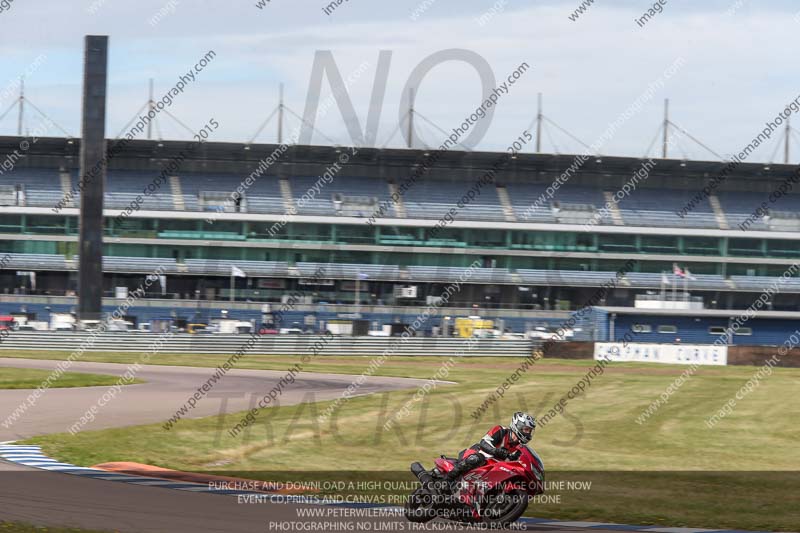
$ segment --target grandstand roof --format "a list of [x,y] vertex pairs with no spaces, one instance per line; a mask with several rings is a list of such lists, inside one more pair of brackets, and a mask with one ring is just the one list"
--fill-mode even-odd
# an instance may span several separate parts
[[[205,142],[181,166],[187,171],[251,171],[260,160],[277,149],[278,144],[253,144],[226,142]],[[405,178],[413,165],[421,165],[434,150],[361,148],[350,158],[348,174],[391,178]],[[16,150],[24,156],[15,164],[22,167],[30,166],[75,168],[79,165],[80,138],[39,138],[25,151],[20,151],[20,143],[28,137],[4,136],[0,138],[0,151],[11,154]],[[178,156],[196,143],[192,141],[135,140],[128,143],[110,163],[110,168],[123,169],[160,168],[164,161]],[[658,163],[650,173],[655,185],[664,185],[665,181],[653,177],[665,178],[667,182],[680,186],[682,182],[696,184],[721,172],[727,163],[712,161],[653,160]],[[564,171],[575,162],[576,155],[520,153],[508,163],[502,174],[505,181],[531,177],[531,173],[543,174],[548,179]],[[500,158],[505,156],[505,152],[472,152],[452,150],[442,153],[432,168],[436,168],[438,178],[455,179],[491,167]],[[344,147],[332,146],[308,146],[290,145],[277,166],[284,171],[316,173],[335,160]],[[588,175],[593,181],[599,176],[617,177],[630,175],[641,168],[642,158],[592,156],[582,166],[579,176]],[[796,171],[796,166],[779,164],[741,163],[731,173],[729,181],[742,181],[741,188],[752,188],[754,179],[761,181],[782,180]],[[376,176],[375,167],[381,167],[380,176]],[[120,140],[109,140],[110,148]]]

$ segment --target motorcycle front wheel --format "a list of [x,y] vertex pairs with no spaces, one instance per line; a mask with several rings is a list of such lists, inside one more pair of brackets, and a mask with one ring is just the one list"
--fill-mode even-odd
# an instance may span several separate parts
[[408,521],[419,523],[424,523],[429,521],[436,517],[435,504],[435,496],[429,491],[421,487],[411,493],[404,506],[404,515]]
[[482,522],[488,525],[493,526],[507,525],[516,521],[527,509],[529,497],[526,491],[520,489],[509,492],[498,491],[488,495],[482,510]]

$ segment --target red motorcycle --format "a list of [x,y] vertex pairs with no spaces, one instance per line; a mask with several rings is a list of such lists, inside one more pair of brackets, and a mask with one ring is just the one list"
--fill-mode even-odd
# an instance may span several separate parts
[[422,484],[409,496],[403,512],[409,521],[421,523],[439,517],[466,523],[480,523],[492,526],[498,526],[513,523],[526,511],[530,497],[544,493],[544,469],[542,461],[532,449],[524,445],[517,447],[516,458],[502,461],[487,457],[487,463],[470,471],[461,478],[453,490],[442,490],[446,485],[445,475],[452,470],[457,459],[442,456],[434,461],[436,466],[428,472],[418,461],[411,465],[411,470]]

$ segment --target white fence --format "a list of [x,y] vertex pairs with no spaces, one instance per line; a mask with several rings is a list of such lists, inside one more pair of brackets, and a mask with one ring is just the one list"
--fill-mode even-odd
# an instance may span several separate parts
[[[376,356],[380,354],[410,356],[513,356],[524,357],[531,354],[534,343],[526,340],[468,339],[413,337],[403,339],[399,337],[354,337],[344,336],[326,337],[311,335],[269,335],[257,337],[252,347],[246,348],[250,335],[193,334],[176,334],[162,339],[163,344],[159,351],[166,353],[233,353],[241,349],[253,354],[280,355],[302,355],[316,352],[320,355],[355,355]],[[89,332],[12,332],[0,341],[0,358],[8,350],[48,350],[75,351],[83,345],[86,351],[131,352],[146,352],[161,336],[157,334],[147,333],[111,333],[93,334]]]

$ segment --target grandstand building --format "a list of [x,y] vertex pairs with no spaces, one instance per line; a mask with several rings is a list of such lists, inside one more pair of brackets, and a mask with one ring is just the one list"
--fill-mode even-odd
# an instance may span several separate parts
[[[584,305],[601,286],[634,261],[598,304],[622,309],[664,290],[665,272],[670,293],[675,262],[692,273],[690,279],[677,281],[682,298],[685,287],[705,309],[745,309],[764,288],[790,271],[766,307],[771,311],[797,312],[800,281],[792,267],[800,255],[800,195],[788,193],[773,201],[770,194],[797,175],[790,165],[739,164],[723,173],[726,163],[667,160],[612,157],[590,158],[577,171],[573,155],[521,154],[505,160],[501,169],[466,202],[458,202],[504,154],[454,151],[440,153],[432,165],[426,150],[206,143],[194,148],[188,142],[132,141],[110,159],[105,195],[104,295],[111,297],[118,286],[134,290],[159,267],[168,281],[148,286],[148,298],[176,300],[153,308],[153,314],[206,302],[211,308],[224,306],[233,297],[235,305],[257,315],[260,303],[279,302],[294,290],[304,295],[298,316],[323,304],[330,318],[347,309],[378,314],[379,308],[412,315],[431,302],[471,264],[480,264],[446,305],[462,311],[506,319],[506,326],[519,331],[537,320],[555,319]],[[80,140],[43,137],[0,173],[0,256],[9,256],[0,273],[0,285],[10,301],[21,294],[45,297],[52,308],[77,290],[78,212],[81,185],[78,168]],[[23,138],[2,137],[2,153],[16,153]],[[719,186],[706,195],[701,191],[710,179],[724,174]],[[638,172],[635,189],[623,196],[616,193]],[[231,295],[232,266],[244,273]],[[320,266],[325,267],[323,279],[312,279]],[[753,214],[762,201],[769,207]]]

